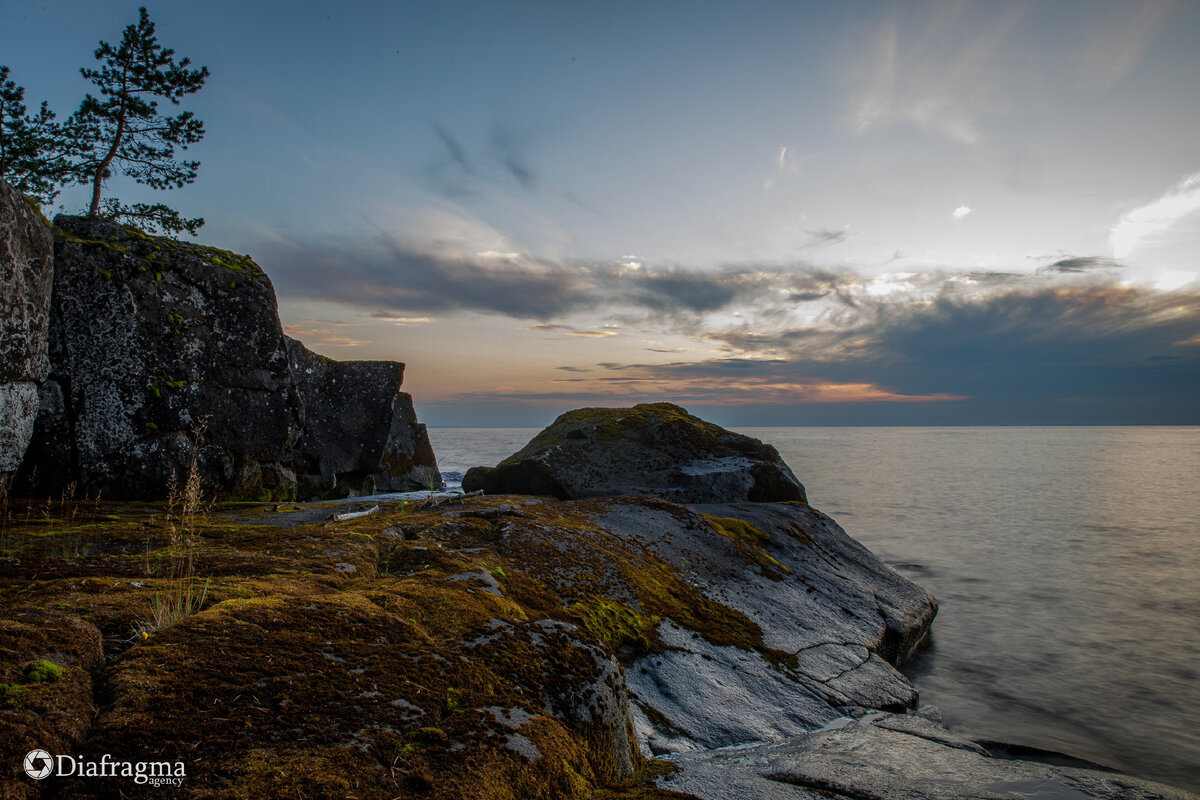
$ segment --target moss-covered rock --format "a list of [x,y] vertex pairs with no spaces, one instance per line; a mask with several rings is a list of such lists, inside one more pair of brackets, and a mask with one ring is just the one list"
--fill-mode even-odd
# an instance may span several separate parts
[[[929,627],[915,610],[928,596],[880,577],[886,568],[857,556],[847,537],[802,503],[690,508],[647,497],[568,501],[490,496],[427,511],[392,502],[370,516],[335,522],[329,517],[351,504],[223,504],[207,514],[181,518],[158,505],[61,500],[12,511],[0,554],[0,683],[5,684],[6,765],[37,745],[61,753],[185,764],[188,777],[175,795],[197,798],[659,798],[677,796],[655,787],[645,759],[651,751],[702,747],[721,737],[761,738],[820,727],[874,685],[885,704],[909,686],[892,668],[862,671],[877,682],[856,684],[855,672],[823,684],[821,670],[859,651],[804,646],[821,636],[869,651],[887,628]],[[157,796],[165,789],[116,780],[52,778],[39,785],[49,797]],[[776,710],[773,722],[745,713],[746,688],[765,689],[757,701]],[[189,590],[199,600],[173,616],[155,620],[155,610]],[[793,608],[765,609],[768,588]],[[812,586],[819,600],[797,604]]]
[[652,494],[679,502],[806,501],[805,490],[772,446],[701,420],[669,402],[622,408],[585,408],[564,413],[525,446],[492,469],[473,468],[464,478],[463,488],[491,493],[526,493],[567,499],[620,494]]

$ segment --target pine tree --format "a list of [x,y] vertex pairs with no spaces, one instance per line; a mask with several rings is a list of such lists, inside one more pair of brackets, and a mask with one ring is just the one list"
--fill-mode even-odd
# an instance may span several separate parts
[[70,157],[75,149],[75,131],[54,122],[56,116],[44,101],[35,115],[29,117],[24,102],[25,89],[9,79],[9,67],[0,65],[0,177],[20,192],[44,204],[49,204],[58,193],[62,184],[70,179],[73,167]]
[[116,171],[154,189],[179,188],[194,181],[200,162],[176,159],[176,147],[185,150],[204,136],[204,126],[189,110],[174,116],[159,115],[157,99],[164,99],[178,106],[182,97],[200,90],[209,74],[207,68],[189,69],[190,60],[184,57],[176,64],[173,50],[158,45],[154,25],[143,6],[137,24],[127,26],[117,48],[101,40],[94,56],[102,65],[97,69],[82,68],[80,73],[97,87],[100,97],[88,94],[70,121],[87,150],[77,164],[77,181],[93,186],[88,216],[128,217],[138,218],[146,225],[173,232],[184,230],[194,233],[203,219],[186,220],[163,204],[125,206],[111,199],[102,206],[101,195],[105,181]]

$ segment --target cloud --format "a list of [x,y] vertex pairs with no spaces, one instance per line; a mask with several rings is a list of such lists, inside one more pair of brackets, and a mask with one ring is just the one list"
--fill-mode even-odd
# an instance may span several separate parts
[[1115,258],[1125,258],[1145,240],[1152,240],[1163,234],[1174,224],[1200,212],[1200,171],[1187,176],[1162,196],[1148,204],[1132,209],[1121,216],[1111,229],[1110,242]]
[[[969,283],[948,282],[928,304],[862,301],[846,327],[704,334],[705,340],[724,344],[727,353],[718,358],[660,363],[602,362],[594,366],[600,373],[568,379],[557,392],[514,393],[503,398],[555,405],[622,404],[662,398],[694,406],[776,408],[780,421],[873,419],[882,423],[919,419],[932,424],[958,421],[966,424],[1055,422],[1064,424],[1123,421],[1131,423],[1197,421],[1200,378],[1200,294],[1159,292],[1096,282],[1077,273],[1054,273],[1056,282],[1024,280],[996,291],[979,292]],[[814,416],[802,409],[852,407],[858,417]]]
[[955,221],[959,221],[961,220],[971,213],[972,209],[964,205],[961,205],[952,212],[952,216]]
[[1102,270],[1119,269],[1122,264],[1109,258],[1094,256],[1087,257],[1069,257],[1060,259],[1043,268],[1044,270],[1063,273],[1082,273],[1095,270]]
[[351,327],[348,323],[334,321],[314,319],[307,319],[283,325],[283,332],[290,337],[300,340],[311,346],[357,347],[369,343],[342,332],[335,332],[335,328]]
[[[868,275],[799,262],[785,265],[738,264],[705,271],[645,264],[631,271],[620,258],[599,262],[563,262],[533,257],[516,246],[499,257],[471,249],[477,242],[437,236],[424,245],[381,232],[378,236],[308,247],[269,245],[259,261],[268,269],[282,297],[312,298],[356,308],[378,319],[411,320],[478,311],[526,321],[528,331],[604,341],[617,335],[613,324],[642,336],[647,363],[603,362],[595,371],[559,377],[561,390],[541,398],[546,402],[585,403],[600,399],[679,399],[701,404],[771,402],[778,404],[966,408],[957,419],[967,424],[1034,419],[1035,412],[1062,422],[1196,419],[1200,395],[1200,292],[1160,291],[1119,283],[1126,276],[1121,264],[1103,256],[1056,255],[1036,271],[959,271],[899,272]],[[1111,416],[1056,417],[1065,398],[1082,398]],[[337,345],[355,341],[336,327],[314,320],[309,331],[294,330],[295,335],[341,337]],[[688,337],[695,344],[685,349],[653,344],[659,336]],[[1120,416],[1131,409],[1158,409],[1175,416]]]
[[894,17],[879,28],[864,60],[856,50],[853,68],[857,71],[848,122],[851,129],[860,134],[891,125],[912,125],[934,135],[965,143],[975,143],[980,137],[979,124],[982,119],[1008,107],[1008,73],[998,62],[1006,39],[1024,11],[1020,5],[1005,6],[1003,15],[988,20],[966,20],[967,8],[963,2],[940,2],[929,5],[923,21],[923,30],[914,31]]
[[385,321],[400,326],[404,326],[429,323],[432,322],[432,318],[425,316],[416,317],[408,316],[397,316],[385,311],[375,311],[368,314],[369,318]]
[[498,125],[493,128],[492,137],[492,143],[497,152],[499,160],[505,169],[518,183],[524,189],[529,190],[538,187],[537,173],[529,164],[522,147],[518,145],[514,134],[507,126]]
[[823,228],[806,231],[814,238],[803,247],[806,248],[819,247],[825,245],[832,245],[844,242],[850,234],[849,226],[841,229]]
[[1091,39],[1083,51],[1080,61],[1080,70],[1085,83],[1100,91],[1111,87],[1131,73],[1141,62],[1143,54],[1160,30],[1174,3],[1167,0],[1126,0],[1113,6],[1107,17],[1094,27]]

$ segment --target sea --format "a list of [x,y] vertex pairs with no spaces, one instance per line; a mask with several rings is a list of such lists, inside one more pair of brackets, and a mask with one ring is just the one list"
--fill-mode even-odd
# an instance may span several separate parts
[[[750,427],[737,430],[775,446],[806,488],[811,502],[903,575],[929,589],[940,602],[931,646],[903,669],[920,691],[921,704],[940,707],[948,727],[979,738],[1053,751],[1200,792],[1200,427]],[[532,428],[431,428],[429,434],[441,468],[452,479],[473,465],[492,465],[521,447],[539,431]]]

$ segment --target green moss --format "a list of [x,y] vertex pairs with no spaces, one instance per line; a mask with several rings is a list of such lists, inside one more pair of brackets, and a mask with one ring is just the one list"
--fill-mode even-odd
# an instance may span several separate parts
[[29,690],[28,686],[17,684],[0,683],[0,700],[12,701],[17,699]]
[[156,431],[160,428],[157,424],[151,421],[152,422],[146,422],[144,425],[146,428],[152,431]]
[[46,683],[58,680],[66,672],[65,668],[48,660],[38,659],[29,664],[25,671],[25,678],[27,683]]
[[567,612],[579,625],[589,631],[625,660],[656,648],[654,630],[660,620],[656,617],[640,613],[626,604],[603,596],[591,595],[567,607]]
[[736,518],[719,517],[708,514],[703,514],[715,532],[733,541],[738,554],[759,566],[767,577],[779,579],[778,571],[789,575],[791,570],[772,556],[766,549],[770,541],[769,535],[750,523]]
[[128,254],[129,248],[118,242],[107,240],[88,239],[83,237],[76,236],[58,227],[52,227],[52,234],[55,239],[60,241],[87,246],[98,246],[115,253]]
[[45,215],[42,210],[40,203],[35,199],[28,196],[24,196],[25,201],[35,215],[47,229],[53,230],[53,225]]
[[112,276],[111,272],[103,268],[97,268],[96,271],[105,281],[112,281]]

